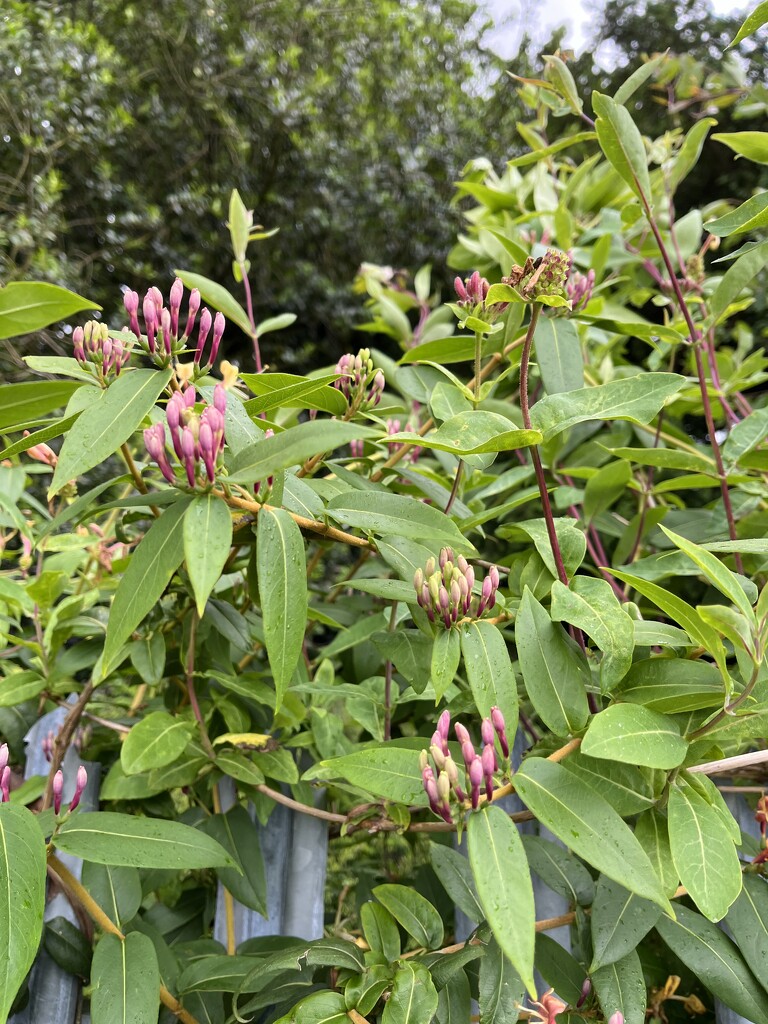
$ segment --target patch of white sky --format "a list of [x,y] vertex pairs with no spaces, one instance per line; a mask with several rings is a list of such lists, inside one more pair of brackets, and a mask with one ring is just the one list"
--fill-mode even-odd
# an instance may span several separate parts
[[[524,35],[529,35],[536,44],[543,45],[550,37],[554,29],[564,26],[566,30],[562,46],[575,51],[578,56],[593,47],[603,4],[597,0],[508,0],[483,0],[481,8],[493,25],[486,35],[486,41],[490,48],[506,59],[512,60],[517,53]],[[751,6],[748,0],[738,4],[732,0],[709,0],[717,14],[747,13]],[[611,43],[606,43],[596,49],[593,55],[596,64],[608,70],[614,66]]]

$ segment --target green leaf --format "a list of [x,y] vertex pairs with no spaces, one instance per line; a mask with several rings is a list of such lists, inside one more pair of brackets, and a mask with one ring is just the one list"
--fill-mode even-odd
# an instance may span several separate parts
[[0,1020],[5,1021],[19,989],[33,963],[41,939],[46,885],[46,847],[42,832],[33,814],[25,808],[8,803],[0,804]]
[[698,161],[708,132],[717,122],[715,118],[705,117],[695,123],[686,135],[667,173],[667,185],[671,196],[674,194],[678,187],[696,165]]
[[763,0],[748,16],[742,24],[737,34],[729,45],[730,48],[736,45],[744,39],[751,35],[768,22],[768,0]]
[[[372,795],[400,803],[425,806],[427,801],[421,781],[421,771],[419,765],[419,749],[398,747],[389,742],[380,746],[374,746],[343,756],[321,761],[306,772],[302,778],[307,781],[319,780],[344,779]],[[429,747],[429,741],[424,739],[424,748]]]
[[682,713],[720,705],[723,698],[722,680],[716,668],[709,663],[698,660],[693,661],[681,658],[656,657],[633,663],[615,696],[624,701],[640,704],[654,711],[667,714]]
[[544,387],[548,395],[568,392],[583,388],[584,382],[584,362],[576,326],[573,321],[562,318],[552,318],[543,316],[539,318],[536,328],[534,341],[536,360]]
[[463,970],[459,970],[456,974],[452,975],[443,988],[439,990],[438,1008],[434,1020],[435,1024],[464,1024],[471,1019],[471,995],[469,983],[466,974]]
[[563,150],[577,144],[593,141],[596,137],[595,132],[585,131],[564,137],[549,145],[515,158],[507,162],[507,167],[519,167],[526,166],[543,161]]
[[76,421],[80,413],[56,420],[49,426],[21,438],[15,443],[0,451],[0,461],[17,454],[24,452],[37,445],[58,437],[65,433]]
[[635,949],[648,932],[654,927],[660,916],[660,910],[656,905],[635,895],[613,880],[601,875],[597,883],[591,917],[591,929],[593,949],[590,974],[599,968],[616,962]]
[[608,692],[623,679],[631,665],[634,649],[634,632],[633,621],[621,606],[612,589],[606,580],[583,576],[575,576],[569,588],[556,579],[552,587],[551,618],[555,621],[567,622],[581,629],[589,635],[604,653],[600,665],[600,681],[603,692]]
[[83,310],[101,310],[100,306],[79,295],[58,286],[42,282],[11,282],[0,289],[0,340],[30,333],[41,329]]
[[64,381],[32,381],[0,385],[0,430],[6,432],[13,429],[16,425],[36,420],[65,405],[76,391],[81,388],[83,384]]
[[236,992],[252,972],[254,960],[250,957],[240,956],[207,955],[194,960],[184,968],[177,981],[177,990],[185,995],[184,1004],[187,1009],[187,994],[191,992]]
[[289,513],[281,509],[262,510],[258,520],[257,561],[260,600],[264,625],[264,639],[275,685],[276,699],[275,712],[279,709],[301,654],[308,607],[305,550],[301,532]]
[[226,866],[233,866],[232,858],[219,844],[196,829],[178,822],[109,812],[87,812],[74,815],[61,826],[54,843],[57,849],[96,863],[131,867],[185,869]]
[[526,586],[515,623],[515,642],[526,691],[536,711],[546,726],[560,737],[582,730],[589,716],[586,688],[590,681],[589,669],[581,654],[569,640],[561,627],[552,622],[546,611]]
[[683,551],[698,565],[709,582],[733,602],[750,622],[754,620],[751,604],[748,599],[736,576],[713,554],[661,525],[660,527],[664,534],[672,540],[675,545]]
[[635,835],[648,856],[668,895],[672,896],[678,887],[679,877],[672,858],[667,819],[654,807],[638,816],[635,827]]
[[205,833],[216,841],[227,852],[238,867],[217,867],[216,872],[219,879],[237,901],[267,918],[267,898],[265,870],[261,853],[258,830],[245,809],[238,804],[223,814],[216,814],[205,819],[203,826]]
[[468,837],[469,859],[479,899],[487,921],[504,954],[510,961],[531,995],[535,997],[536,992],[533,974],[536,919],[532,884],[526,854],[516,826],[500,807],[491,805],[481,811],[470,815],[467,827]]
[[504,716],[507,732],[511,735],[515,733],[518,716],[518,703],[517,686],[507,646],[503,636],[495,625],[481,620],[463,625],[461,629],[461,644],[465,671],[479,715],[483,718],[489,717],[493,706],[497,706]]
[[626,79],[615,93],[613,98],[615,103],[624,105],[644,83],[648,80],[667,57],[666,52],[646,61]]
[[629,584],[636,590],[655,604],[667,614],[673,622],[684,628],[693,639],[711,653],[724,671],[725,652],[720,638],[716,631],[706,624],[691,605],[665,589],[655,584],[628,573],[612,569],[612,575],[624,582]]
[[204,276],[185,271],[175,270],[174,273],[190,290],[196,288],[200,291],[203,302],[222,312],[227,319],[239,326],[244,333],[251,337],[252,329],[247,313],[226,288]]
[[46,920],[43,935],[43,948],[61,969],[68,973],[84,979],[90,976],[92,957],[92,948],[89,940],[77,926],[64,917],[54,917]]
[[718,237],[727,237],[734,234],[753,232],[768,224],[768,192],[762,192],[750,198],[733,210],[714,220],[707,223],[706,228],[710,233]]
[[138,870],[133,867],[122,867],[86,862],[82,869],[82,883],[92,897],[113,923],[119,927],[133,919],[138,912],[143,898],[141,880]]
[[717,811],[699,793],[683,780],[679,779],[670,789],[668,818],[672,856],[681,881],[704,916],[713,921],[721,920],[741,891],[742,883],[741,868],[732,837]]
[[570,849],[598,870],[639,895],[656,903],[666,912],[671,912],[671,907],[649,860],[627,825],[597,792],[585,788],[582,782],[562,765],[530,756],[515,775],[515,787],[524,802],[539,820]]
[[434,842],[430,843],[432,865],[436,875],[455,905],[473,922],[477,924],[484,919],[485,915],[479,901],[471,867],[466,857],[450,846]]
[[138,369],[122,373],[100,396],[96,403],[83,411],[67,435],[60,451],[58,461],[48,493],[49,498],[57,493],[69,482],[104,462],[128,440],[151,410],[170,379],[171,370]]
[[573,854],[558,844],[539,836],[523,835],[522,840],[530,867],[548,887],[565,898],[569,903],[587,906],[594,901],[594,883],[588,870]]
[[519,1018],[519,1012],[525,993],[525,986],[502,951],[497,941],[492,937],[480,962],[478,1001],[481,1021],[485,1024],[515,1024]]
[[543,433],[545,443],[576,424],[596,420],[626,420],[644,425],[650,422],[669,398],[676,394],[686,383],[685,378],[677,374],[646,372],[635,376],[618,379],[605,384],[556,395],[549,395],[537,402],[531,409],[532,426]]
[[253,417],[262,412],[278,408],[311,408],[323,410],[339,416],[343,415],[347,408],[346,400],[339,390],[328,386],[340,376],[335,373],[313,378],[309,378],[285,373],[265,373],[263,374],[241,374],[241,378],[257,397],[246,401],[243,407],[248,416]]
[[758,247],[747,252],[732,263],[716,287],[710,299],[709,306],[710,313],[704,322],[704,329],[708,329],[719,321],[728,308],[741,294],[754,278],[764,267],[768,258],[768,241]]
[[587,482],[585,487],[583,505],[584,516],[590,523],[599,514],[611,507],[617,499],[627,492],[629,483],[632,476],[629,465],[622,461],[612,462],[598,470]]
[[743,456],[752,451],[768,434],[768,409],[758,409],[753,411],[730,429],[728,436],[722,447],[722,456],[727,471],[732,470]]
[[[532,540],[548,571],[555,579],[559,574],[553,555],[547,527],[543,518],[515,522],[507,526],[502,526],[497,529],[497,536],[517,541],[521,536]],[[571,517],[554,519],[554,526],[566,572],[570,577],[575,573],[583,560],[586,550],[586,536]]]
[[474,554],[476,549],[463,535],[452,520],[438,509],[427,505],[415,498],[382,490],[344,492],[332,498],[327,507],[327,515],[339,523],[381,536],[391,535],[422,541],[427,536],[434,545],[446,544],[453,547],[457,553]]
[[155,607],[183,558],[183,536],[180,523],[188,504],[188,499],[180,498],[175,504],[166,509],[152,525],[133,553],[127,569],[117,587],[110,612],[104,648],[102,674],[106,676],[118,658],[122,646],[149,612]]
[[256,330],[260,338],[264,334],[285,329],[295,323],[297,316],[293,313],[283,313],[265,319],[258,324]]
[[[435,430],[417,441],[420,447],[448,452],[458,456],[509,451],[540,443],[541,435],[536,431],[518,429],[511,421],[497,413],[480,410],[466,410],[448,419]],[[387,437],[388,443],[414,443],[414,433],[403,432]]]
[[430,672],[431,681],[435,692],[436,704],[441,699],[453,682],[457,672],[461,658],[461,646],[457,629],[439,630],[433,645]]
[[728,910],[726,917],[726,922],[731,933],[735,938],[741,952],[750,968],[758,979],[765,978],[765,973],[768,962],[768,884],[762,876],[746,872],[743,877],[743,885],[742,892]]
[[247,785],[256,786],[264,783],[264,776],[260,769],[254,764],[253,760],[236,750],[229,750],[217,754],[216,761],[216,767],[230,777]]
[[636,195],[650,207],[651,201],[651,188],[646,151],[641,134],[627,109],[618,102],[596,91],[592,95],[592,105],[597,118],[595,128],[601,148],[608,160]]
[[439,948],[443,939],[443,923],[440,914],[430,902],[417,891],[405,885],[383,884],[372,888],[373,895],[399,923],[409,935],[413,937],[419,946],[429,949]]
[[156,1024],[159,1007],[160,975],[155,947],[149,937],[139,932],[130,932],[122,942],[116,935],[105,934],[97,944],[92,963],[91,982],[93,989],[91,997],[91,1024]]
[[663,916],[655,926],[661,937],[670,948],[715,996],[737,1013],[751,1021],[768,1020],[768,996],[752,975],[734,944],[716,925],[684,906],[678,906],[675,922]]
[[246,209],[237,189],[233,189],[230,196],[228,226],[231,238],[233,254],[236,262],[245,263],[250,231],[253,226],[253,212]]
[[141,637],[131,642],[129,646],[131,663],[143,681],[149,686],[155,686],[162,680],[165,668],[166,658],[166,647],[163,632],[158,631]]
[[349,1024],[344,995],[337,992],[324,991],[315,993],[299,1001],[289,1013],[275,1021],[275,1024]]
[[601,1008],[607,1021],[617,1010],[622,1013],[625,1024],[644,1024],[646,1017],[646,988],[640,958],[636,951],[632,950],[621,959],[592,972],[592,979]]
[[198,614],[202,619],[208,598],[219,579],[230,552],[232,541],[232,519],[226,503],[220,498],[211,494],[195,496],[185,511],[183,525],[184,557],[195,597]]
[[438,995],[427,968],[420,964],[409,961],[401,961],[395,973],[391,992],[381,1019],[382,1024],[422,1024],[431,1020],[438,1006]]
[[363,904],[360,910],[362,928],[366,941],[371,949],[382,954],[389,963],[399,958],[401,948],[400,933],[394,917],[382,905],[370,901]]
[[712,139],[722,143],[736,153],[737,158],[742,157],[759,164],[768,164],[768,132],[752,131],[742,131],[738,132],[718,133],[712,134]]
[[251,483],[303,462],[311,457],[324,452],[330,452],[356,439],[371,439],[379,437],[379,432],[357,424],[331,420],[321,420],[299,424],[240,452],[234,460],[228,480],[233,483]]
[[0,707],[14,707],[28,700],[32,699],[42,692],[46,686],[46,680],[37,673],[30,670],[13,672],[7,676],[0,678]]
[[194,722],[175,717],[164,711],[157,711],[149,714],[130,729],[121,748],[120,757],[123,769],[126,775],[133,775],[170,764],[180,757],[195,732]]
[[586,756],[617,761],[625,760],[634,764],[653,768],[670,769],[680,766],[686,755],[689,746],[680,735],[679,727],[674,719],[640,705],[619,703],[613,704],[592,718],[582,744],[582,751]]
[[579,999],[586,976],[585,968],[551,936],[539,932],[536,936],[536,968],[549,986],[562,998],[574,1005]]
[[574,114],[580,115],[583,105],[573,75],[563,60],[557,55],[545,55],[541,55],[546,62],[549,81],[556,87],[558,93],[566,102]]

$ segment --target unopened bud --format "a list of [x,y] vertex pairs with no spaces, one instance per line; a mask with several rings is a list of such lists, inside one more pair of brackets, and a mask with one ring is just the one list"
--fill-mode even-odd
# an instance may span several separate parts
[[9,749],[7,743],[3,743],[0,747],[0,774],[4,771],[9,761]]
[[424,773],[425,769],[429,767],[429,761],[428,754],[426,750],[421,750],[419,757],[419,767],[422,774]]
[[607,1024],[624,1024],[624,1016],[621,1011],[617,1010],[610,1017]]
[[586,977],[582,985],[581,992],[578,1002],[576,1004],[577,1009],[581,1007],[591,993],[592,986],[590,978]]
[[476,756],[469,767],[469,777],[471,788],[471,800],[473,808],[477,808],[479,801],[479,790],[484,778],[483,767],[481,758]]
[[59,814],[61,807],[64,781],[62,771],[58,770],[54,776],[52,787],[53,797],[53,805],[55,814]]
[[451,719],[450,712],[446,709],[441,714],[438,720],[437,731],[441,737],[443,743],[446,743],[449,735],[450,723]]
[[487,718],[483,718],[481,725],[481,737],[483,744],[493,746],[495,737],[495,733],[491,719]]
[[460,744],[470,742],[470,736],[468,731],[462,723],[458,722],[455,725],[454,729],[456,737]]
[[441,771],[438,777],[437,782],[438,795],[441,804],[448,804],[450,797],[450,790],[451,788],[449,779],[447,775],[444,771]]
[[80,765],[77,772],[76,781],[76,787],[69,809],[70,811],[74,811],[78,806],[87,783],[87,772],[84,766]]
[[5,766],[0,773],[0,802],[10,802],[10,789],[11,771],[10,767]]
[[198,365],[202,363],[204,348],[213,320],[210,311],[205,307],[200,316],[198,339],[197,346],[194,358],[194,362]]

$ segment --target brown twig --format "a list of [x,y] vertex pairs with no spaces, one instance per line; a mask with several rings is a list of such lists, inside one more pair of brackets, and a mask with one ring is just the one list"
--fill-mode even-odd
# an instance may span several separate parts
[[87,704],[95,688],[93,681],[89,681],[84,688],[74,705],[72,705],[54,741],[51,759],[51,764],[41,805],[41,810],[46,810],[52,804],[53,784],[54,777],[61,766],[64,757]]
[[[336,540],[354,547],[367,548],[373,548],[371,542],[327,525],[321,522],[307,518],[289,510],[286,510],[300,528],[320,535],[332,540]],[[215,488],[211,493],[224,499],[230,506],[242,509],[256,515],[263,511],[276,511],[275,507],[267,504],[261,504],[226,493]]]

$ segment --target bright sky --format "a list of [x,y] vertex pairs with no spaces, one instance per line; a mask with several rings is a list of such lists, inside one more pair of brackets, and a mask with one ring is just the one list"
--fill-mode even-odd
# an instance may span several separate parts
[[[601,6],[598,0],[549,0],[543,3],[539,0],[485,0],[484,5],[497,26],[488,38],[494,49],[503,57],[515,56],[526,26],[533,37],[543,43],[548,37],[550,30],[561,25],[566,25],[565,45],[581,53],[590,42],[591,30],[597,19],[596,12]],[[715,11],[719,13],[746,12],[755,5],[749,0],[740,3],[733,0],[711,0]]]

